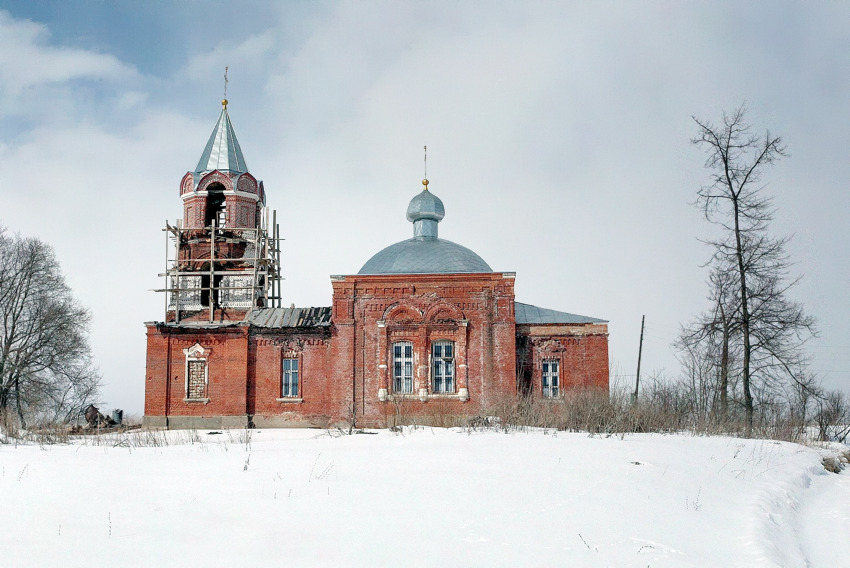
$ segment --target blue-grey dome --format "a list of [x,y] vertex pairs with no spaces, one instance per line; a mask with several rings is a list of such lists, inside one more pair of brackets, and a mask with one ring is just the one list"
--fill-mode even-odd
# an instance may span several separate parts
[[438,222],[444,218],[445,214],[445,209],[443,203],[439,198],[428,191],[427,187],[411,200],[407,209],[406,216],[409,222],[414,222],[425,219],[433,220]]
[[438,238],[438,224],[445,215],[445,209],[441,200],[427,190],[428,180],[423,180],[424,190],[412,199],[407,210],[407,219],[414,224],[414,237],[387,247],[373,256],[360,270],[358,274],[422,274],[445,273],[477,273],[492,272],[490,266],[479,256],[469,249],[453,242]]
[[444,239],[415,237],[392,245],[379,252],[363,265],[358,274],[422,274],[445,273],[479,273],[492,272],[491,268],[483,259],[470,249]]

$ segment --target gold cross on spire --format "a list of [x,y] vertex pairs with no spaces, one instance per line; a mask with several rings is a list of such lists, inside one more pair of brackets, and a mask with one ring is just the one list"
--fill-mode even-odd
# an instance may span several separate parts
[[228,102],[227,97],[227,90],[228,78],[227,76],[229,67],[227,66],[225,67],[224,80],[224,98],[222,99],[222,103],[223,109],[226,109],[227,107]]
[[427,191],[428,182],[427,175],[427,146],[428,145],[424,146],[424,178],[422,182],[423,185],[425,190]]

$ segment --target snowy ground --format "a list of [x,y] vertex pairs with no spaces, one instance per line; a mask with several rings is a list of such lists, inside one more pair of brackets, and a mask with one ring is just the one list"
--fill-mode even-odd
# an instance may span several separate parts
[[5,566],[503,566],[768,567],[839,566],[850,562],[850,469],[838,475],[826,473],[820,462],[824,451],[772,441],[664,435],[595,436],[546,432],[487,433],[425,428],[396,434],[384,430],[372,435],[339,436],[315,430],[169,432],[169,445],[154,447],[139,445],[163,439],[163,433],[108,439],[75,441],[69,445],[0,446],[0,554]]

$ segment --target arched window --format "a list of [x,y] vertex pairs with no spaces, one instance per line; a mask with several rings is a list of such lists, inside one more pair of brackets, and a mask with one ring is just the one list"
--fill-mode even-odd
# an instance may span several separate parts
[[392,344],[393,379],[393,392],[402,394],[413,392],[413,346],[412,342],[403,341],[405,342],[396,342]]
[[432,393],[455,393],[455,387],[454,358],[455,352],[454,343],[451,341],[442,340],[432,343],[432,364],[431,369],[432,389]]
[[224,186],[220,183],[212,183],[207,189],[207,197],[205,217],[204,227],[210,227],[214,219],[217,227],[224,227],[226,224],[226,211],[224,190]]

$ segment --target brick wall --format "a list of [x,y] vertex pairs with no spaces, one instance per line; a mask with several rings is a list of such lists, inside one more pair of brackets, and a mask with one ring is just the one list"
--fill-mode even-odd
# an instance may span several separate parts
[[[207,330],[148,325],[148,342],[145,399],[145,416],[193,416],[197,417],[242,416],[246,415],[246,391],[248,372],[248,340],[247,329],[235,327]],[[187,357],[185,351],[190,349],[197,344],[204,350],[204,354],[196,358],[206,360],[208,381],[205,398],[190,398],[187,389]]]
[[559,363],[560,387],[561,395],[570,389],[579,388],[595,388],[608,389],[609,383],[608,350],[608,329],[606,323],[590,324],[548,324],[520,325],[516,326],[518,358],[518,375],[525,373],[526,386],[534,397],[541,397],[543,392],[542,377],[542,360],[554,360]]
[[[245,425],[251,416],[257,426],[327,426],[348,423],[353,417],[359,426],[389,426],[397,420],[450,424],[455,417],[476,415],[498,401],[517,396],[517,379],[525,367],[528,392],[541,397],[541,363],[545,358],[558,360],[561,392],[571,388],[608,388],[607,324],[515,326],[513,275],[496,274],[334,277],[333,281],[333,325],[329,328],[301,329],[262,329],[239,323],[208,329],[148,324],[148,339],[145,413],[146,417],[233,417],[232,425]],[[431,392],[432,344],[440,340],[453,342],[455,391],[447,395]],[[197,345],[204,349],[209,376],[205,400],[186,400],[186,352]],[[413,343],[413,391],[407,394],[394,393],[392,382],[392,343],[405,340]],[[281,397],[281,361],[285,358],[298,358],[300,389],[298,397]]]
[[[256,424],[274,422],[276,426],[288,423],[322,426],[341,421],[343,410],[335,400],[329,388],[333,383],[333,369],[330,364],[331,338],[330,330],[320,329],[311,332],[282,329],[255,332],[251,334],[250,345],[252,363],[249,382],[247,414],[253,415]],[[298,360],[298,373],[299,391],[297,397],[283,397],[282,392],[282,361],[286,358]]]
[[[347,276],[334,283],[334,323],[354,326],[348,333],[354,348],[353,393],[358,420],[365,425],[382,426],[404,406],[404,414],[426,418],[444,414],[471,415],[479,413],[485,404],[504,394],[516,395],[513,309],[513,276],[494,274],[432,275],[369,275]],[[452,341],[455,346],[455,392],[446,396],[431,391],[432,343],[439,340]],[[393,390],[392,345],[399,342],[410,342],[413,346],[413,391],[401,396]]]

